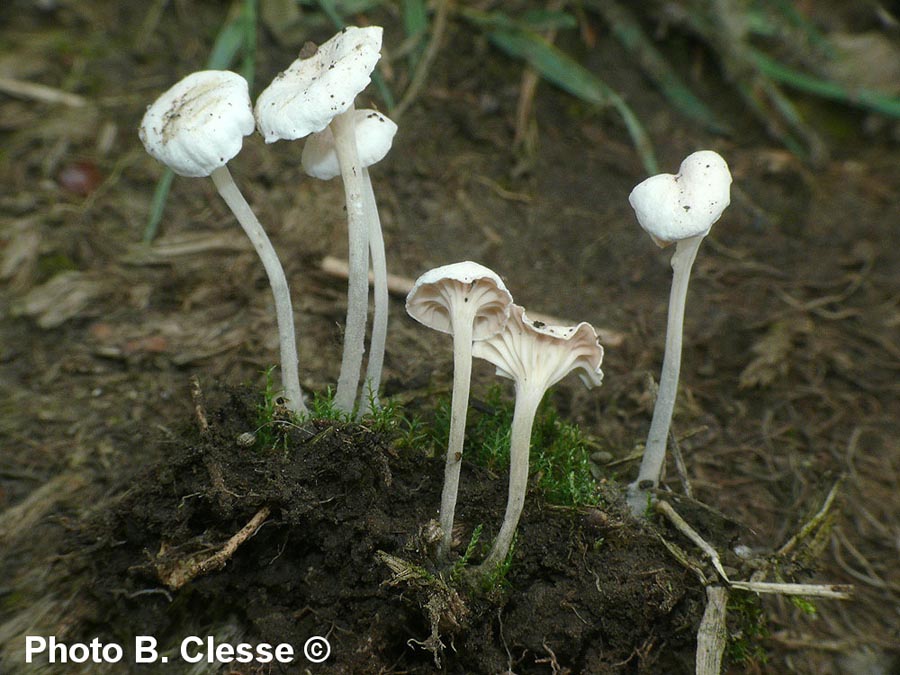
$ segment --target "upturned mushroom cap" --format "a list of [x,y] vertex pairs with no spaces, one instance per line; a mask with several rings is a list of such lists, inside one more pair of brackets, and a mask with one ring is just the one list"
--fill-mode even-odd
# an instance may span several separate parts
[[699,151],[690,155],[682,162],[678,174],[660,174],[646,179],[632,190],[629,199],[641,226],[651,237],[657,245],[663,247],[678,241],[707,233],[730,202],[730,185],[732,180],[726,161],[714,151]]
[[267,143],[283,140],[294,140],[322,130],[338,115],[348,110],[356,97],[369,84],[371,73],[379,59],[382,40],[382,27],[372,26],[363,28],[347,27],[317,48],[316,52],[308,58],[299,58],[286,70],[278,75],[256,100],[255,113],[258,128]]
[[[398,128],[396,124],[384,115],[374,110],[362,109],[353,111],[352,116],[355,126],[356,140],[361,167],[369,167],[384,158],[392,146],[392,142]],[[321,131],[310,136],[305,143],[301,159],[303,167],[308,175],[323,180],[329,180],[341,174],[334,142],[334,136],[329,126]]]
[[529,320],[521,306],[513,304],[505,329],[486,340],[475,342],[473,346],[473,356],[486,360],[495,366],[499,375],[520,383],[528,383],[542,392],[558,382],[571,372],[576,371],[586,387],[591,388],[602,384],[603,374],[600,368],[604,352],[594,328],[589,323],[583,322],[571,327],[551,326],[538,321]]
[[507,321],[512,303],[512,297],[499,276],[490,269],[472,261],[465,261],[432,269],[419,277],[407,297],[406,310],[411,317],[428,327],[449,334],[453,334],[453,312],[463,307],[475,307],[472,337],[476,341],[486,339],[501,330]]
[[180,175],[190,177],[205,177],[237,155],[241,149],[244,136],[254,133],[255,124],[246,80],[234,72],[209,70],[196,72],[184,78],[160,96],[147,110],[140,125],[139,136],[148,153]]

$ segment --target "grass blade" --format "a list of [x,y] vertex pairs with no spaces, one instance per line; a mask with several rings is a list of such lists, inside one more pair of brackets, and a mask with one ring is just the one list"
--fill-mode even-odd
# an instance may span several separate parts
[[257,45],[257,36],[258,14],[257,0],[244,0],[242,10],[241,21],[243,29],[242,50],[242,60],[240,72],[247,81],[250,90],[252,93],[255,77],[255,69]]
[[423,0],[403,0],[402,5],[402,13],[405,33],[408,39],[418,39],[418,43],[410,52],[408,56],[409,70],[414,70],[425,48],[421,40],[427,32],[428,26],[428,22],[427,11]]
[[668,62],[655,47],[644,31],[640,24],[628,8],[612,0],[587,0],[586,6],[601,15],[618,41],[632,54],[643,71],[656,85],[673,106],[685,116],[702,124],[706,129],[718,133],[726,133],[728,128],[682,81]]
[[218,34],[206,63],[207,68],[216,70],[227,69],[234,61],[243,44],[244,38],[244,30],[240,18],[236,17],[224,25],[222,31]]
[[751,49],[749,52],[760,72],[773,79],[795,89],[823,98],[837,101],[852,106],[863,108],[895,118],[900,118],[900,97],[887,95],[876,91],[864,89],[851,90],[836,82],[822,79],[800,72],[784,65],[759,51]]
[[603,107],[611,106],[616,109],[625,124],[646,171],[651,174],[658,173],[658,167],[650,139],[640,122],[619,94],[576,61],[532,31],[520,29],[496,28],[488,33],[490,41],[503,51],[530,64],[543,78],[571,94],[589,103]]
[[166,167],[161,177],[156,185],[151,203],[148,219],[143,235],[143,241],[148,244],[152,242],[156,235],[163,216],[169,193],[174,177],[174,173],[170,168]]

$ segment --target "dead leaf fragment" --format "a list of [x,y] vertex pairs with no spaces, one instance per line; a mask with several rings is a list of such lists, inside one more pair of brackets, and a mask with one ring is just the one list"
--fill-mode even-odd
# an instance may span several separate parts
[[743,389],[768,386],[788,373],[791,358],[798,338],[811,332],[813,327],[809,318],[802,318],[778,321],[770,326],[769,330],[751,347],[751,351],[757,355],[743,370],[739,378],[739,387]]
[[14,310],[14,314],[27,316],[34,319],[41,328],[47,329],[54,328],[79,315],[84,314],[86,309],[105,293],[103,284],[85,273],[76,271],[68,271],[56,275],[47,282],[32,289],[24,298],[21,304]]

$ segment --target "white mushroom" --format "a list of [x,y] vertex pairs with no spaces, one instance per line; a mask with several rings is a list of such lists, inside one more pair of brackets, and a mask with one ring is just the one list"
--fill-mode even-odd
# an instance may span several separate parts
[[368,297],[367,269],[368,235],[365,219],[364,183],[360,166],[352,115],[355,97],[369,84],[371,73],[380,57],[382,27],[373,26],[365,28],[347,27],[317,48],[314,54],[306,58],[302,55],[260,94],[255,107],[257,126],[267,142],[298,139],[329,127],[334,135],[336,152],[344,184],[348,223],[349,259],[348,304],[342,361],[334,403],[338,410],[350,413],[354,406],[363,356]]
[[469,260],[432,269],[419,277],[407,297],[406,308],[410,316],[426,326],[453,335],[454,371],[450,428],[439,522],[443,533],[438,556],[445,557],[450,547],[463,449],[471,375],[473,342],[488,339],[503,329],[509,317],[512,298],[499,276],[488,268]]
[[658,486],[664,463],[668,437],[677,391],[680,368],[684,312],[690,272],[701,242],[730,202],[731,176],[724,158],[712,151],[699,151],[688,156],[682,163],[678,175],[660,174],[647,179],[634,188],[628,197],[640,224],[658,246],[664,247],[674,242],[676,246],[672,259],[673,279],[670,297],[665,352],[657,399],[638,477],[628,488],[628,502],[634,515],[639,515],[646,510],[649,491]]
[[[376,110],[354,110],[352,115],[355,127],[356,139],[362,170],[365,218],[368,225],[369,249],[374,280],[374,306],[373,323],[366,377],[358,408],[360,415],[367,408],[370,396],[373,407],[379,405],[378,395],[382,374],[388,322],[388,302],[387,269],[384,242],[380,219],[368,167],[380,161],[390,149],[398,125]],[[310,136],[303,149],[302,164],[308,175],[324,180],[329,180],[341,174],[333,137],[330,127]]]
[[551,326],[528,319],[521,306],[513,305],[505,329],[490,338],[473,344],[473,356],[486,360],[496,366],[498,375],[515,380],[516,398],[510,438],[510,475],[507,505],[503,523],[489,554],[481,565],[481,570],[487,574],[505,559],[508,554],[522,510],[527,489],[531,434],[536,411],[547,389],[575,370],[588,388],[601,385],[603,375],[600,369],[604,352],[594,328],[585,322],[569,327]]
[[225,164],[241,151],[244,136],[253,133],[255,126],[246,80],[239,75],[226,71],[200,71],[187,76],[163,94],[147,109],[140,126],[139,135],[148,153],[180,175],[191,177],[210,176],[217,189],[250,239],[264,266],[273,292],[279,333],[282,379],[287,408],[298,413],[307,413],[299,382],[294,319],[288,286],[283,269],[268,237],[235,183]]

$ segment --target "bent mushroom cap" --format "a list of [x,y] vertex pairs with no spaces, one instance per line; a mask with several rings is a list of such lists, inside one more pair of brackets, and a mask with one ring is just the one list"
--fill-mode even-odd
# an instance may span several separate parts
[[730,185],[732,180],[726,161],[715,152],[706,150],[693,153],[682,162],[678,174],[659,174],[646,179],[635,187],[629,196],[629,201],[641,226],[659,247],[664,247],[674,242],[700,235],[705,235],[730,203]]
[[[398,129],[397,125],[384,115],[374,110],[360,109],[352,112],[357,145],[361,167],[368,167],[381,161],[391,148],[393,139]],[[321,131],[310,136],[304,145],[301,160],[304,169],[308,175],[323,180],[329,180],[342,174],[336,152],[333,133],[329,126]]]
[[371,81],[371,73],[380,57],[383,29],[377,25],[363,28],[347,27],[317,48],[312,56],[295,60],[288,69],[279,74],[259,96],[254,111],[258,128],[267,143],[283,140],[294,140],[322,130],[327,127],[334,117],[348,110],[356,97]]
[[254,133],[255,124],[246,80],[238,74],[228,71],[209,70],[196,72],[185,77],[160,96],[147,110],[140,125],[139,136],[148,153],[180,175],[188,177],[205,177],[224,165],[241,151],[244,136]]
[[496,367],[498,375],[516,381],[517,386],[526,386],[541,393],[577,369],[579,376],[586,387],[591,388],[601,385],[603,377],[601,366],[604,352],[596,332],[591,324],[583,322],[571,327],[553,326],[529,319],[520,305],[512,305],[506,328],[489,339],[476,342],[473,347],[474,356],[488,361]]
[[406,310],[411,317],[428,327],[449,334],[453,334],[454,308],[470,307],[474,308],[472,339],[478,341],[486,339],[500,331],[507,321],[512,303],[512,297],[499,276],[490,269],[472,261],[465,261],[432,269],[420,276],[416,281],[406,300]]

